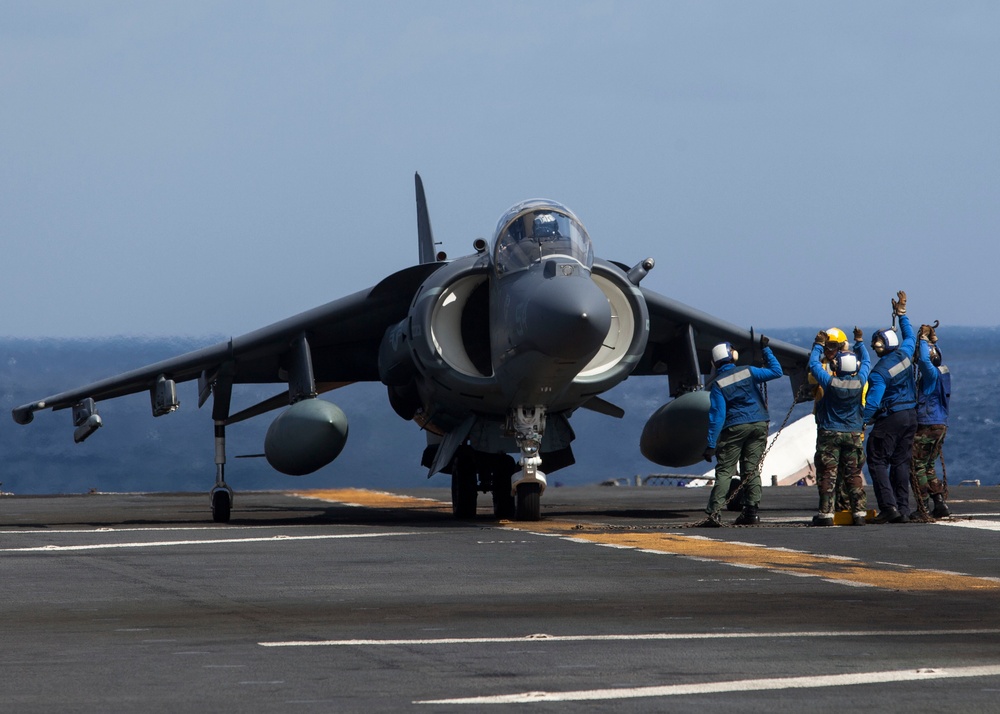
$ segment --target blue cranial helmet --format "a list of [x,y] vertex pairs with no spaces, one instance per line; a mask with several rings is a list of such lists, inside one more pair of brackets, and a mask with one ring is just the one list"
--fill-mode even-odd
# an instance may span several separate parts
[[717,367],[730,362],[735,362],[738,356],[737,352],[729,342],[725,342],[719,344],[714,347],[711,353],[713,364]]
[[872,335],[871,344],[872,348],[881,354],[891,352],[899,347],[899,338],[892,328],[878,330]]
[[841,377],[853,375],[859,370],[859,363],[856,355],[850,352],[840,352],[832,359],[832,365],[836,375]]

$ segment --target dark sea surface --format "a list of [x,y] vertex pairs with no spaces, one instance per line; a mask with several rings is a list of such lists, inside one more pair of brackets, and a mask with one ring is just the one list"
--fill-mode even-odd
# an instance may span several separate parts
[[[89,491],[206,491],[214,484],[214,433],[209,406],[197,409],[196,383],[178,384],[181,410],[154,420],[147,393],[99,403],[105,426],[82,445],[75,445],[70,411],[38,413],[32,425],[15,425],[9,411],[15,406],[213,343],[219,340],[182,338],[136,338],[73,340],[0,338],[0,491],[21,494],[85,493]],[[347,445],[338,460],[313,475],[295,478],[277,474],[260,458],[237,459],[237,455],[261,454],[264,434],[276,412],[228,428],[227,482],[236,490],[344,487],[393,488],[448,485],[450,477],[438,474],[428,481],[419,461],[426,440],[415,424],[401,420],[390,408],[380,384],[356,384],[323,396],[345,410],[351,423]],[[1000,328],[939,328],[941,353],[954,378],[949,430],[944,450],[948,481],[979,480],[983,485],[1000,483],[992,451],[1000,440],[1000,405],[991,386],[1000,353]],[[549,484],[579,485],[664,472],[639,454],[638,441],[645,421],[667,398],[666,378],[633,377],[604,396],[627,411],[621,421],[580,409],[572,420],[576,464],[551,475]],[[789,411],[791,396],[787,378],[771,384],[769,394],[773,429]],[[278,385],[237,387],[232,411],[238,411],[282,391]],[[767,331],[770,336],[808,347],[816,328]],[[791,420],[807,415],[811,405],[797,405],[791,411]],[[703,473],[705,463],[675,473]]]

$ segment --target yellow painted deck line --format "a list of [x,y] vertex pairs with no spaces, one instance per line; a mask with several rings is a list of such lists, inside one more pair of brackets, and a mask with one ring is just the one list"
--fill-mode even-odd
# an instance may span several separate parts
[[[977,577],[965,574],[882,563],[868,563],[849,558],[709,538],[701,535],[654,532],[593,532],[599,525],[547,519],[534,522],[501,522],[501,527],[542,535],[557,536],[572,541],[725,563],[738,567],[760,568],[768,571],[802,577],[815,577],[845,585],[907,591],[937,591],[960,592],[1000,590],[1000,578]],[[451,505],[438,500],[397,495],[392,493],[349,488],[345,489],[312,490],[295,492],[296,496],[370,508],[414,509],[451,512]]]
[[451,512],[451,504],[434,499],[410,497],[384,492],[361,489],[345,488],[347,489],[321,489],[292,492],[297,497],[313,499],[348,505],[372,508],[390,508],[415,509]]
[[1000,579],[971,576],[959,573],[899,566],[884,563],[874,564],[850,558],[711,539],[704,536],[661,533],[595,533],[582,530],[578,524],[556,521],[541,521],[533,523],[508,523],[506,527],[547,535],[557,535],[573,541],[640,550],[644,552],[662,553],[731,564],[735,566],[757,568],[798,576],[816,577],[843,584],[909,591],[1000,591]]

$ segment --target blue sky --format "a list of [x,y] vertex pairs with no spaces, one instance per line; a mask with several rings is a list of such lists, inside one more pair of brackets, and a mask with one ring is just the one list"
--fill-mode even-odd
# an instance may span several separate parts
[[413,172],[425,180],[435,236],[453,257],[468,252],[475,237],[490,237],[498,216],[518,200],[542,195],[571,206],[588,228],[599,256],[630,264],[652,255],[658,263],[644,285],[747,328],[887,324],[890,296],[905,288],[914,320],[956,325],[1000,325],[994,288],[1000,253],[1000,4],[992,2],[455,2],[22,2],[0,2],[0,306],[0,336],[238,335],[365,287],[417,260]]

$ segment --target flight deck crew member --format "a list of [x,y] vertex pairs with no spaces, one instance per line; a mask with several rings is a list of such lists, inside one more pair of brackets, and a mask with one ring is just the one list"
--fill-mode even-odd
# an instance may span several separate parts
[[[820,361],[820,365],[828,375],[833,375],[833,370],[831,364],[835,356],[842,350],[847,350],[847,335],[837,327],[832,327],[826,330],[827,339]],[[851,499],[842,472],[838,470],[835,486],[835,511],[848,511],[851,507]],[[810,371],[807,375],[808,382],[814,386],[813,393],[814,400],[813,415],[817,416],[820,401],[824,395],[823,387]],[[854,327],[855,343],[864,336],[861,330]],[[818,472],[821,468],[818,450],[814,457],[814,464]],[[863,407],[865,389],[862,389],[862,405]]]
[[893,329],[876,330],[872,338],[872,347],[880,358],[869,375],[866,402],[863,412],[864,423],[873,425],[867,444],[867,461],[879,510],[875,523],[903,523],[907,521],[909,510],[910,470],[914,435],[916,430],[916,391],[911,359],[916,345],[916,338],[906,314],[906,293],[899,290],[897,299],[891,300],[894,315],[898,317],[903,339],[902,344]]
[[911,467],[916,486],[920,490],[913,496],[923,502],[929,495],[933,502],[933,517],[942,518],[950,515],[941,481],[937,479],[934,464],[940,456],[946,434],[951,387],[951,377],[947,366],[943,365],[935,330],[931,325],[922,325],[918,334],[917,427],[914,439]]
[[[819,332],[816,337],[808,365],[809,370],[824,392],[816,405],[817,438],[816,451],[817,482],[819,493],[819,511],[812,521],[814,526],[831,526],[834,522],[835,488],[841,482],[846,488],[854,525],[865,525],[866,495],[861,470],[864,459],[864,424],[862,418],[862,402],[863,390],[871,368],[871,361],[863,342],[863,334],[857,326],[854,330],[855,345],[852,352],[847,349],[846,335],[837,328]],[[824,354],[833,373],[828,372],[823,363]],[[843,341],[834,341],[831,337],[843,337]]]
[[737,526],[759,524],[758,508],[761,495],[760,465],[767,439],[769,416],[762,391],[762,383],[781,377],[783,373],[781,367],[768,345],[769,339],[761,335],[760,344],[765,367],[735,366],[738,354],[728,342],[717,345],[711,351],[717,374],[711,388],[708,436],[708,446],[703,456],[707,462],[716,457],[715,481],[706,511],[709,517],[698,525],[709,527],[722,525],[719,514],[726,500],[730,484],[738,462],[744,483],[744,509],[734,522]]

